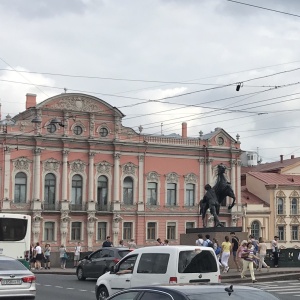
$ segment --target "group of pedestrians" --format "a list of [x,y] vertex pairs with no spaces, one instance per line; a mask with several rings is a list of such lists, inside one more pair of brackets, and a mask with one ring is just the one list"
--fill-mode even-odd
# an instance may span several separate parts
[[[41,247],[39,242],[38,241],[35,245],[33,244],[31,245],[30,250],[30,263],[31,269],[35,269],[40,270],[44,268],[46,269],[50,269],[50,259],[51,249],[50,244],[47,243],[44,248]],[[44,267],[42,266],[43,264],[44,266]]]
[[[130,250],[137,249],[137,246],[134,239],[132,238],[127,244],[127,246],[124,241],[125,240],[120,240],[119,243],[118,247],[128,247]],[[111,241],[111,237],[109,236],[107,236],[106,240],[103,242],[102,247],[114,247],[113,243]]]
[[169,246],[169,242],[168,239],[165,239],[163,243],[161,239],[162,238],[157,238],[156,243],[157,241],[156,245],[159,246]]

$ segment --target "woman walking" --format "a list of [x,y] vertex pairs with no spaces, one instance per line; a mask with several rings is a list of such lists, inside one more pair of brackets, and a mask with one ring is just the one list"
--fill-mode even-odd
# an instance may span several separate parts
[[63,243],[59,249],[60,259],[61,268],[64,269],[65,269],[67,258],[67,254],[65,246],[64,247]]
[[229,270],[228,262],[230,255],[231,247],[231,243],[229,241],[229,236],[225,236],[225,241],[222,243],[221,248],[222,246],[221,255],[221,263],[223,267],[223,273],[227,273]]
[[270,267],[266,264],[264,260],[266,255],[267,248],[267,244],[265,243],[263,238],[261,236],[259,239],[258,249],[259,263],[259,267],[258,271],[261,271],[263,266],[267,268],[267,271],[269,271]]
[[44,267],[45,265],[45,269],[50,269],[50,257],[51,249],[50,244],[46,244],[45,247],[44,252],[45,262]]
[[252,281],[252,283],[258,282],[257,281],[255,278],[253,265],[253,261],[256,257],[257,260],[259,258],[255,256],[254,253],[252,242],[248,242],[247,245],[247,249],[243,250],[241,256],[243,260],[243,269],[241,273],[241,278],[246,278],[245,273],[249,267]]

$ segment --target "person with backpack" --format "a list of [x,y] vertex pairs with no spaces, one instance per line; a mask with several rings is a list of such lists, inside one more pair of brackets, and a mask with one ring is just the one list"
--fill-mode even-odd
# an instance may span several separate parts
[[198,239],[196,241],[196,246],[203,246],[204,243],[203,236],[202,234],[198,234]]
[[213,244],[211,240],[210,241],[210,236],[208,233],[206,236],[205,234],[205,239],[203,243],[203,246],[208,247],[209,247],[213,248]]
[[221,263],[223,267],[223,273],[227,273],[229,270],[228,261],[230,256],[231,250],[231,243],[229,241],[229,236],[225,236],[225,241],[222,243],[221,248],[222,246],[221,255]]
[[230,235],[232,239],[231,244],[231,254],[232,252],[234,262],[237,268],[237,271],[240,272],[241,270],[241,268],[239,264],[237,255],[237,251],[240,245],[240,243],[239,239],[235,234],[235,232],[230,232]]

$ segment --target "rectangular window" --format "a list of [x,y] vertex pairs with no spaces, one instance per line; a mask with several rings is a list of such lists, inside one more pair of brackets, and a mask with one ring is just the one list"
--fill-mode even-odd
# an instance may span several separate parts
[[167,238],[168,240],[172,240],[176,239],[176,223],[174,222],[168,222],[167,225]]
[[278,198],[277,201],[277,214],[279,215],[284,214],[284,200],[282,198]]
[[160,253],[145,253],[141,255],[141,256],[137,270],[137,273],[158,274],[164,274],[167,272],[168,262],[169,262],[170,254]]
[[71,232],[71,240],[75,241],[76,240],[81,240],[81,224],[83,223],[79,222],[74,222],[72,223]]
[[188,206],[194,206],[195,200],[195,185],[193,184],[187,184],[186,187],[186,201],[185,205]]
[[291,210],[290,214],[293,215],[297,215],[298,213],[298,200],[297,198],[293,198],[290,203],[292,204],[290,204],[291,206]]
[[195,222],[186,222],[186,229],[195,228]]
[[97,233],[97,240],[105,240],[107,236],[107,223],[105,222],[98,222]]
[[176,205],[176,184],[172,183],[168,183],[167,186],[167,205],[174,206]]
[[147,194],[147,204],[150,205],[157,205],[157,183],[151,182],[148,183]]
[[132,237],[132,222],[124,222],[123,225],[123,239],[128,240],[130,240]]
[[278,237],[280,241],[284,241],[285,239],[285,235],[284,226],[278,226]]
[[156,223],[154,222],[149,222],[147,225],[147,239],[150,240],[154,240],[156,236]]
[[299,232],[298,234],[299,227],[295,225],[294,224],[291,228],[291,234],[292,240],[299,240]]
[[53,222],[45,222],[44,229],[44,240],[47,241],[54,241],[54,235],[55,223]]

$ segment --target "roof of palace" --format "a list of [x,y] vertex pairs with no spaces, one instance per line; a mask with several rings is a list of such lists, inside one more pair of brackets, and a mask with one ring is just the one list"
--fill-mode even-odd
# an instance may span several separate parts
[[268,185],[276,184],[281,185],[292,185],[290,186],[296,185],[300,185],[300,175],[295,175],[289,174],[285,175],[285,174],[274,173],[254,172],[248,172],[248,175],[252,176],[262,181]]
[[250,192],[248,191],[247,187],[243,186],[241,188],[241,204],[261,204],[269,207],[269,204],[261,199]]

